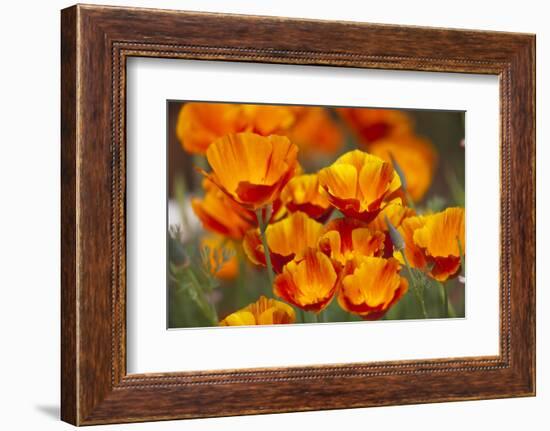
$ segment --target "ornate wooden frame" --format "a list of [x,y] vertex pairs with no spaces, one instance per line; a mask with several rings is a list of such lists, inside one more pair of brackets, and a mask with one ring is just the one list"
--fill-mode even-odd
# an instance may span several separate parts
[[[263,17],[78,5],[62,11],[61,41],[62,55],[62,221],[62,419],[76,425],[359,407],[535,395],[535,35]],[[127,375],[125,364],[125,67],[128,56],[136,56],[351,67],[492,74],[500,76],[501,158],[501,210],[500,355],[492,357],[447,358],[431,360],[279,368]]]

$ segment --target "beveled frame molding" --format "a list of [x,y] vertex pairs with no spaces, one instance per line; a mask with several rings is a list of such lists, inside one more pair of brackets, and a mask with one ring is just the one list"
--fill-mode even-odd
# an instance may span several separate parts
[[[62,10],[61,44],[62,48],[62,149],[62,374],[61,419],[76,425],[326,409],[525,396],[535,395],[535,35],[230,15],[79,5]],[[125,343],[125,189],[125,134],[126,58],[136,56],[408,70],[491,74],[500,76],[501,162],[501,209],[500,352],[498,356],[299,367],[127,375]],[[256,390],[263,396],[249,397]]]

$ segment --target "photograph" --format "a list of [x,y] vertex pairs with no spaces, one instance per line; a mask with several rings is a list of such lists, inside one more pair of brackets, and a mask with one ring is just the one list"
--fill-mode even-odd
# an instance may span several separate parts
[[166,105],[167,125],[167,328],[182,328],[361,322],[388,320],[465,318],[466,289],[465,190],[465,111],[455,111],[368,107],[317,106],[169,100]]

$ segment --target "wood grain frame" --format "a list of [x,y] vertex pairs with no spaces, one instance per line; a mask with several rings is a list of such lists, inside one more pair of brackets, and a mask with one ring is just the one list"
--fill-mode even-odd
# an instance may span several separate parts
[[[61,175],[62,199],[62,341],[61,416],[64,421],[78,425],[375,406],[535,395],[535,35],[276,18],[78,5],[62,11],[61,39],[62,119]],[[498,356],[281,368],[127,375],[125,363],[125,180],[125,107],[126,59],[131,56],[311,65],[327,65],[343,67],[492,74],[500,77],[501,230],[500,235],[500,352]]]

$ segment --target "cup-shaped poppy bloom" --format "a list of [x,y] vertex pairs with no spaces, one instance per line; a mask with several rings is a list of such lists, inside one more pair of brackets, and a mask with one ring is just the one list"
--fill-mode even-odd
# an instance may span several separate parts
[[[401,234],[405,242],[405,248],[404,252],[410,265],[421,270],[425,270],[435,279],[443,282],[458,275],[460,271],[461,262],[460,249],[465,253],[465,216],[464,209],[455,207],[433,214],[406,218],[398,230]],[[400,251],[393,254],[399,261],[403,261]]]
[[294,107],[293,111],[296,115],[296,121],[287,134],[293,142],[298,145],[303,155],[308,156],[314,153],[333,154],[339,150],[343,143],[343,135],[341,130],[332,119],[327,109],[319,107]]
[[251,212],[234,203],[229,197],[215,186],[208,180],[203,180],[203,186],[205,190],[205,196],[201,199],[197,198],[193,198],[191,202],[193,210],[206,230],[237,240],[242,239],[247,231],[255,226],[255,215]]
[[355,108],[339,108],[338,111],[351,128],[356,134],[362,144],[367,147],[372,143],[380,139],[391,137],[399,136],[410,133],[412,129],[412,122],[409,116],[405,113],[397,110],[387,109]]
[[299,167],[297,160],[298,149],[287,137],[274,135],[265,137],[252,133],[229,134],[213,142],[209,147],[206,153],[207,159],[212,169],[210,174],[205,174],[216,185],[236,202],[249,209],[256,210],[274,202],[279,196],[281,190],[295,174]]
[[[283,219],[268,226],[265,233],[270,256],[274,271],[280,273],[284,265],[293,259],[301,259],[306,251],[310,248],[315,247],[323,230],[323,225],[302,212],[296,212]],[[253,229],[246,232],[243,242],[243,247],[245,252],[250,260],[257,265],[266,265],[265,254],[260,235],[259,229]]]
[[358,255],[367,256],[374,256],[383,253],[385,236],[382,232],[371,230],[367,224],[358,220],[349,218],[339,218],[330,221],[325,227],[318,246],[320,250],[339,263],[345,265],[347,261],[352,260]]
[[231,280],[237,276],[239,268],[238,259],[234,242],[228,240],[220,235],[209,235],[202,238],[200,242],[201,247],[206,259],[208,259],[208,266],[212,275],[220,279],[227,280]]
[[176,129],[176,134],[183,148],[190,153],[204,154],[212,142],[227,134],[247,131],[266,136],[266,135],[284,132],[294,124],[295,116],[290,107],[280,106],[251,105],[218,103],[190,102],[183,105],[179,113]]
[[288,210],[292,212],[301,211],[307,214],[314,219],[322,221],[326,220],[332,211],[333,208],[329,202],[327,194],[324,189],[320,186],[317,174],[304,174],[296,176],[290,180],[282,191],[280,197],[281,200]]
[[338,285],[338,276],[336,271],[330,258],[323,253],[310,247],[306,252],[302,258],[293,260],[285,265],[281,274],[277,275],[275,279],[273,288],[275,294],[284,300],[306,311],[320,312],[328,305],[334,296]]
[[330,166],[322,169],[318,172],[319,182],[328,194],[329,201],[345,215],[368,222],[374,219],[384,207],[387,202],[395,198],[401,191],[401,181],[391,164],[377,157],[358,150],[354,150],[343,155]]
[[261,296],[257,301],[229,315],[219,322],[219,326],[239,326],[262,325],[285,324],[290,324],[295,322],[295,313],[292,307],[280,301],[266,298],[265,296]]
[[421,200],[431,185],[436,166],[437,156],[434,148],[429,140],[409,134],[407,135],[379,140],[369,146],[369,152],[381,158],[390,163],[396,162],[402,171],[405,178],[406,188],[414,201],[417,202]]
[[464,208],[449,208],[441,212],[430,215],[424,216],[423,221],[423,226],[414,231],[413,238],[415,245],[423,251],[429,263],[433,265],[430,271],[430,275],[434,278],[440,281],[444,281],[450,278],[457,276],[460,270],[461,262],[461,251],[465,254],[465,213]]
[[358,315],[362,318],[368,320],[380,319],[408,290],[408,281],[399,275],[400,267],[399,262],[393,258],[387,259],[376,257],[359,257],[355,263],[351,271],[342,278],[337,301],[344,310]]

